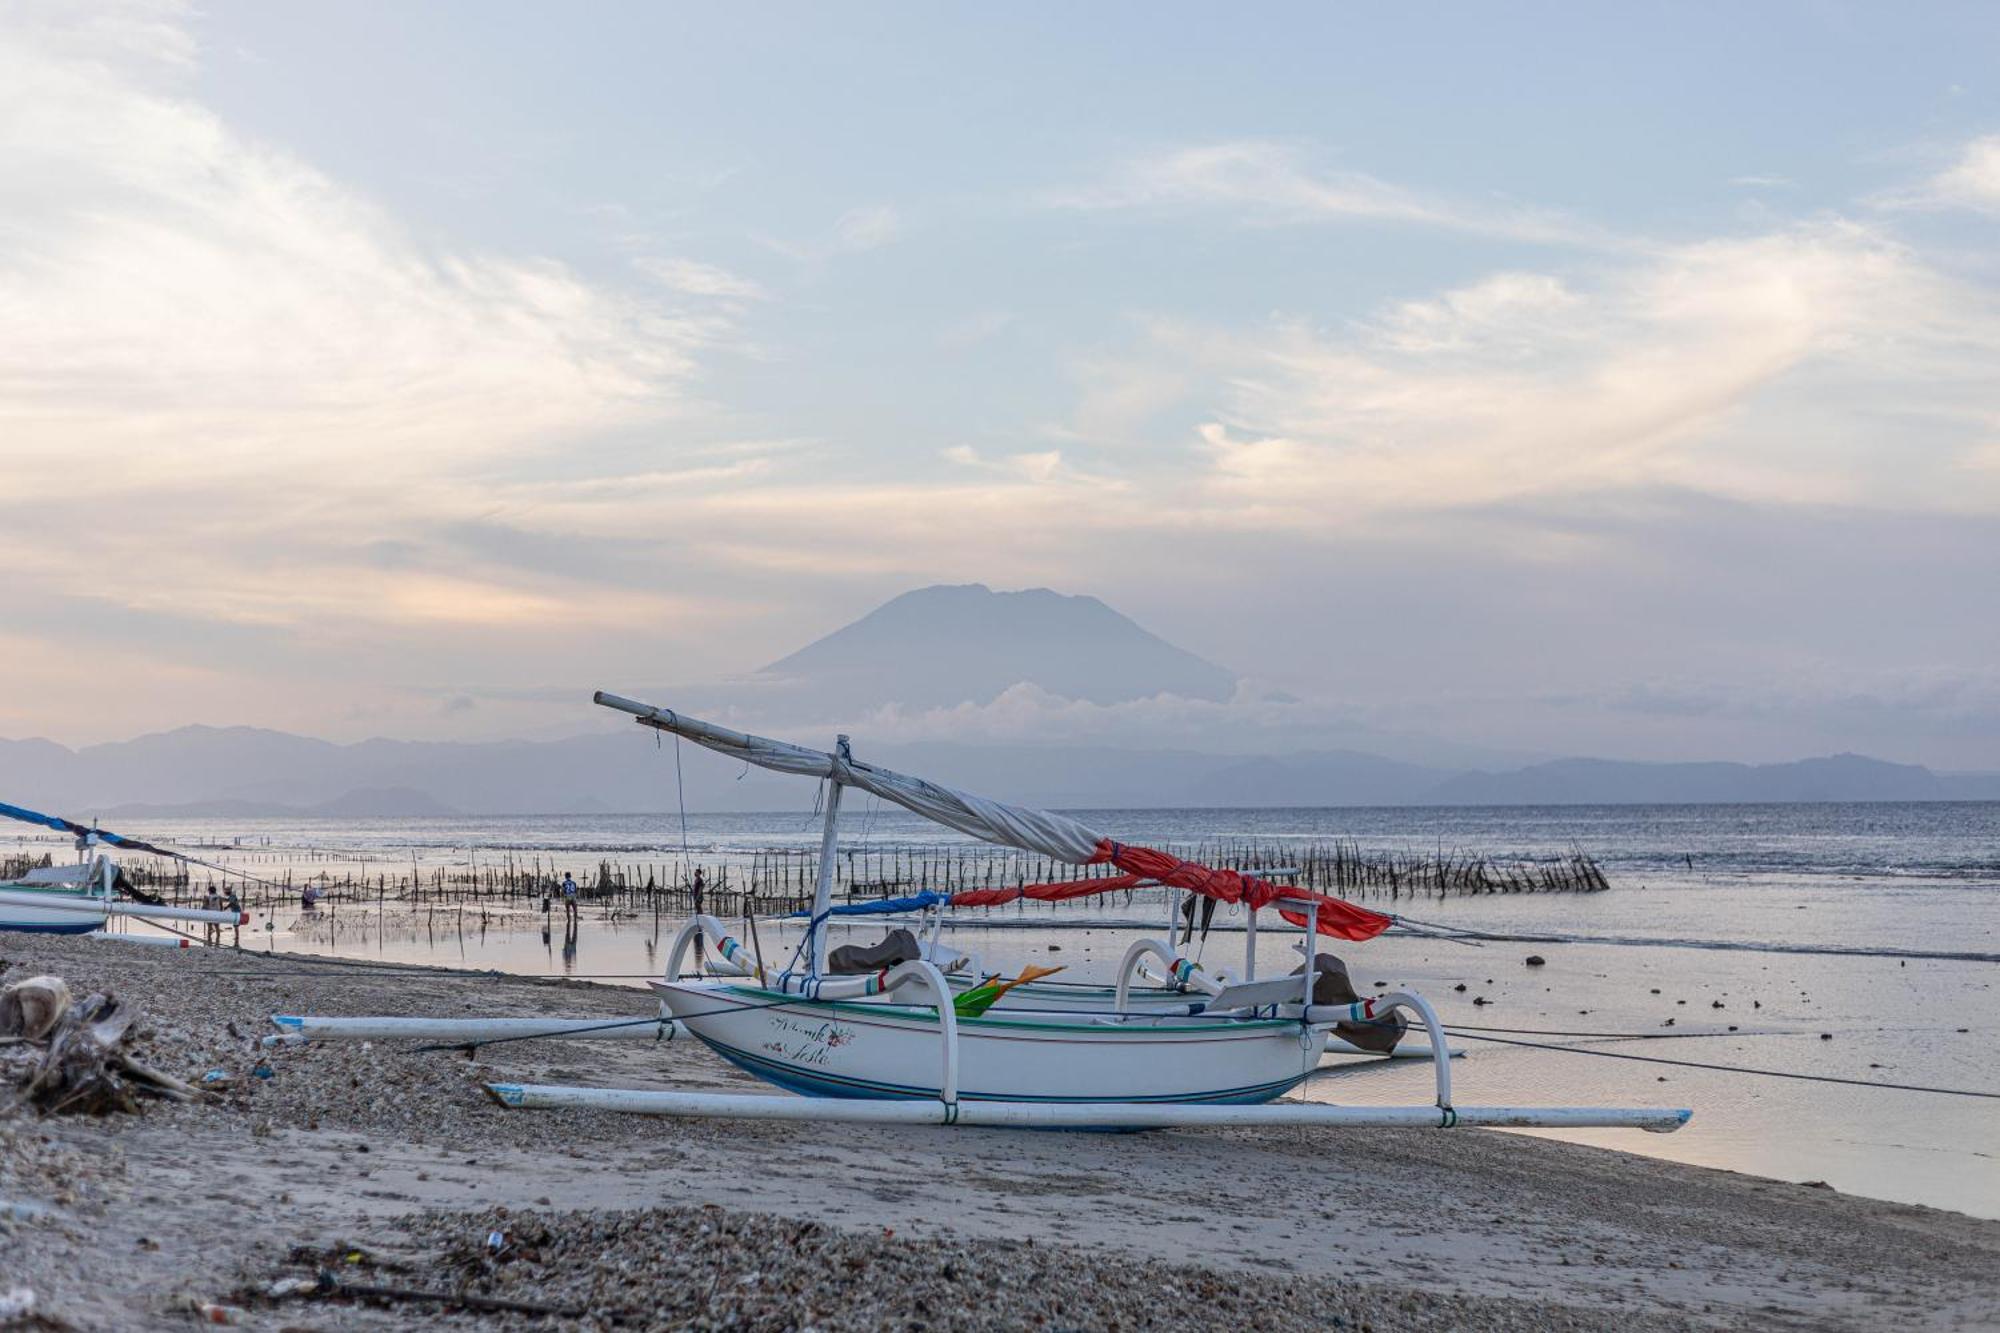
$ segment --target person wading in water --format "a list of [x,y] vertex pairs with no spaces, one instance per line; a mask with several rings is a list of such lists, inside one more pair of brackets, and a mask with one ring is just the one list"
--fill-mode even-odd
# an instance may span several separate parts
[[[217,912],[223,911],[223,900],[215,885],[211,883],[208,887],[203,903],[203,910]],[[212,921],[205,924],[205,944],[219,946],[221,942],[221,923]]]

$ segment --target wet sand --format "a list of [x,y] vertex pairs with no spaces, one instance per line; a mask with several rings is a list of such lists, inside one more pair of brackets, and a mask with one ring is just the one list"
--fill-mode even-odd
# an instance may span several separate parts
[[[521,978],[378,969],[112,941],[0,935],[7,978],[47,971],[139,1006],[151,1061],[185,1078],[222,1068],[232,1085],[203,1103],[102,1120],[0,1118],[0,1200],[0,1279],[0,1290],[28,1286],[50,1325],[99,1330],[176,1325],[200,1301],[238,1305],[246,1327],[397,1327],[421,1316],[466,1326],[591,1327],[624,1310],[633,1326],[867,1327],[904,1326],[1520,1328],[1988,1328],[2000,1326],[2000,1222],[1518,1135],[1478,1132],[1177,1131],[1124,1135],[669,1121],[591,1112],[506,1112],[479,1091],[484,1080],[747,1091],[761,1087],[691,1044],[517,1042],[482,1048],[476,1059],[379,1043],[256,1049],[270,1012],[629,1015],[645,1005],[629,989]],[[266,1284],[356,1252],[345,1278],[434,1291],[457,1287],[599,1314],[572,1321],[257,1297]],[[498,1227],[512,1248],[498,1264],[483,1257],[484,1237]]]

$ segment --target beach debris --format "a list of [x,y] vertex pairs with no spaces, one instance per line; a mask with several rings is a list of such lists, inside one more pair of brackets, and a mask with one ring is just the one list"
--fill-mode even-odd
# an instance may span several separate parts
[[200,1322],[218,1325],[233,1325],[239,1323],[244,1312],[238,1308],[214,1302],[197,1302],[193,1308]]
[[1525,960],[1525,965],[1531,967],[1540,967],[1546,965],[1546,959],[1542,956],[1538,954],[1529,954]]
[[[378,1304],[420,1304],[490,1314],[521,1314],[581,1320],[592,1312],[579,1307],[482,1295],[469,1291],[428,1290],[355,1280],[338,1274],[333,1267],[319,1266],[312,1278],[296,1277],[281,1278],[244,1291],[241,1295],[276,1300],[309,1297],[337,1300],[354,1300]],[[490,1264],[496,1252],[490,1250],[491,1237],[503,1234],[490,1232],[475,1268]],[[362,1259],[359,1251],[331,1261],[353,1264]],[[310,1253],[307,1247],[295,1247],[293,1256],[296,1261]],[[625,1311],[595,1311],[597,1315],[627,1316]],[[215,1307],[239,1315],[243,1312],[227,1307]],[[229,1323],[234,1319],[217,1319],[212,1322]]]
[[95,1114],[139,1110],[140,1096],[157,1096],[179,1101],[193,1100],[197,1093],[187,1084],[141,1063],[123,1050],[137,1014],[106,993],[93,993],[77,1002],[61,977],[36,976],[9,983],[0,993],[0,1089],[12,1088],[0,1110],[31,1106],[44,1114],[71,1113]]
[[70,1005],[71,995],[66,983],[60,977],[36,976],[9,983],[0,994],[0,1036],[9,1036],[32,1042],[42,1041],[52,1031]]
[[36,1298],[34,1291],[27,1287],[14,1287],[0,1293],[0,1321],[6,1321],[26,1319],[34,1313]]

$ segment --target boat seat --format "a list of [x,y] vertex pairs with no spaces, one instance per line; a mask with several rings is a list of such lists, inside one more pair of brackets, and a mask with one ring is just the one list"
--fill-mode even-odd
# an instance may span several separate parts
[[[1393,1012],[1384,1018],[1362,1023],[1339,1023],[1335,1029],[1338,1036],[1360,1049],[1387,1054],[1391,1052],[1407,1030],[1407,1023],[1401,1012]],[[1364,998],[1354,989],[1344,962],[1335,955],[1320,953],[1314,955],[1313,964],[1316,975],[1311,999],[1315,1005],[1342,1005],[1355,1003]],[[1305,971],[1303,966],[1294,969],[1290,975],[1299,976]]]
[[873,946],[845,945],[830,951],[828,955],[828,973],[835,975],[852,975],[873,973],[906,961],[921,959],[921,950],[914,934],[906,928],[897,928],[889,931],[882,941]]

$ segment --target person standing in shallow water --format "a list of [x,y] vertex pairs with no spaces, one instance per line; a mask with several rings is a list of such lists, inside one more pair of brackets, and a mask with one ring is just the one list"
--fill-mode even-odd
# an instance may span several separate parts
[[569,921],[574,921],[577,916],[578,907],[577,903],[578,889],[572,874],[565,872],[562,883],[562,893],[566,916]]
[[[211,881],[203,901],[203,909],[207,911],[219,912],[223,910],[223,901],[215,885]],[[205,924],[205,944],[219,946],[221,942],[221,926],[219,922],[210,921]]]
[[233,887],[226,890],[224,900],[225,905],[224,909],[232,914],[235,920],[231,923],[232,937],[232,947],[240,948],[240,928],[243,916],[243,909],[241,900]]

